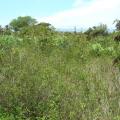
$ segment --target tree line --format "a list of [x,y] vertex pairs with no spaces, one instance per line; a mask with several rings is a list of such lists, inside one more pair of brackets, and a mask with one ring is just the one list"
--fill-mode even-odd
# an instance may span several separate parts
[[[0,35],[9,35],[13,34],[23,36],[30,36],[28,35],[33,36],[31,35],[35,36],[43,34],[47,34],[55,32],[55,28],[49,23],[44,22],[40,23],[34,18],[33,18],[30,16],[21,16],[17,17],[18,18],[12,20],[9,24],[4,27],[0,26]],[[109,34],[108,30],[107,25],[103,24],[99,24],[101,25],[91,27],[87,29],[84,33],[85,34],[89,37],[88,38],[92,36],[94,37],[99,35],[103,35],[104,36]],[[116,27],[116,31],[120,31],[120,19],[119,21],[118,19],[114,21],[114,23]]]

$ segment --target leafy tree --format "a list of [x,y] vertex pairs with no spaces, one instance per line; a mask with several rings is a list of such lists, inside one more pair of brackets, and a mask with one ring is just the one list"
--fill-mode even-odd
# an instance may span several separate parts
[[1,24],[0,26],[0,33],[1,35],[3,30]]
[[95,26],[91,28],[90,28],[84,33],[87,34],[89,36],[93,36],[93,37],[101,35],[103,35],[103,36],[108,34],[107,26],[104,24],[100,24],[99,26]]
[[3,30],[4,34],[6,35],[10,35],[12,32],[9,25],[5,25],[4,29]]
[[42,22],[38,24],[38,26],[45,27],[49,28],[51,25],[50,23]]
[[116,26],[116,30],[119,31],[120,31],[120,20],[117,19],[113,22],[117,24],[114,26]]
[[50,31],[54,31],[56,29],[49,23],[42,22],[38,24],[35,26],[41,30],[39,31],[44,31],[45,32]]
[[22,16],[18,17],[17,19],[13,19],[10,23],[11,30],[12,29],[15,31],[20,31],[22,28],[35,25],[37,23],[36,19],[33,18],[29,16],[20,17]]
[[90,35],[93,30],[92,28],[88,28],[87,32],[86,30],[85,33],[85,34]]
[[24,27],[21,32],[21,36],[31,36],[32,37],[37,36],[41,36],[44,37],[42,36],[47,37],[52,35],[50,34],[53,34],[55,30],[55,29],[52,25],[48,23],[43,22],[32,26]]

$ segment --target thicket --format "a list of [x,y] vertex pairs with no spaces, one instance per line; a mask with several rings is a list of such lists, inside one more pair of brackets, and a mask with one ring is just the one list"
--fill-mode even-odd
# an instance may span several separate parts
[[0,120],[120,120],[120,65],[118,61],[114,66],[113,63],[114,59],[119,56],[120,51],[120,47],[119,43],[113,40],[114,33],[106,35],[102,35],[92,36],[92,39],[90,39],[83,33],[76,33],[58,32],[49,24],[42,23],[42,25],[40,24],[33,29],[29,29],[34,26],[28,26],[22,29],[22,31],[16,31],[9,35],[5,34],[0,35]]

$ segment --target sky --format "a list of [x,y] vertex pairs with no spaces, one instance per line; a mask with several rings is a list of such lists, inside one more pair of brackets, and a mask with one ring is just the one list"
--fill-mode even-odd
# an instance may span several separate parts
[[113,21],[116,19],[120,19],[120,0],[0,0],[0,25],[4,25],[9,24],[9,22],[13,19],[18,17],[19,16],[32,16],[32,17],[37,19],[38,22],[47,22],[51,23],[54,27],[59,28],[67,27],[71,27],[75,26],[81,28],[86,28],[101,24],[101,23],[106,24],[110,28],[114,28]]

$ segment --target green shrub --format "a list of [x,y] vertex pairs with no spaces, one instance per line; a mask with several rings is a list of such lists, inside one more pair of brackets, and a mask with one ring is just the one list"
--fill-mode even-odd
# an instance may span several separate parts
[[101,56],[103,54],[104,48],[100,45],[102,44],[97,43],[95,45],[94,43],[91,47],[91,49],[94,55],[95,54],[97,56]]
[[64,46],[66,41],[65,40],[65,36],[58,35],[54,37],[52,41],[52,44],[59,47],[60,46]]
[[113,47],[107,47],[107,49],[106,47],[104,51],[105,55],[109,55],[114,56],[116,55],[116,52]]

